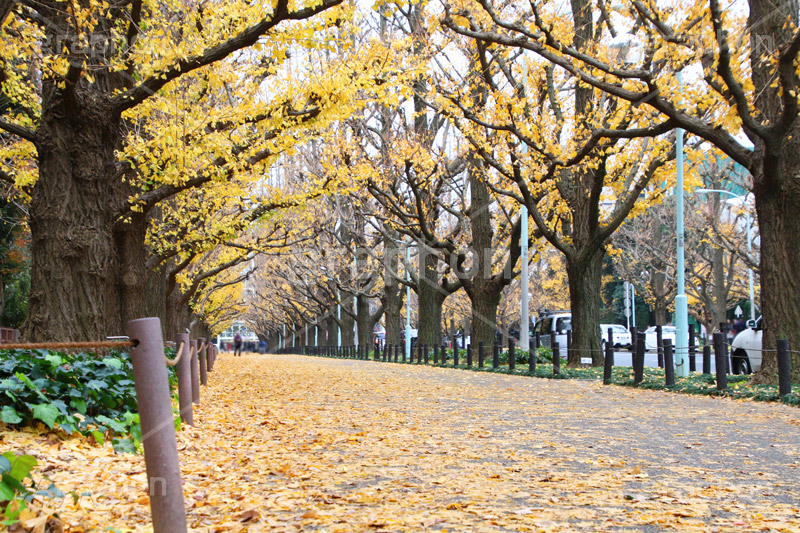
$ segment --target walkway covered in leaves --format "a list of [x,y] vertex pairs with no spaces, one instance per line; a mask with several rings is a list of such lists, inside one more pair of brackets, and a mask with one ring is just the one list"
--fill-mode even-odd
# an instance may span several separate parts
[[[196,531],[538,531],[542,530],[655,531],[672,528],[682,531],[800,531],[800,410],[786,406],[697,397],[603,386],[599,382],[549,380],[412,366],[294,356],[247,356],[238,358],[222,355],[195,415],[196,428],[184,428],[178,435],[190,524]],[[142,495],[145,468],[140,457],[114,455],[108,447],[92,447],[84,443],[5,433],[2,442],[27,439],[25,447],[36,454],[60,489],[92,494],[62,501],[59,511],[67,526],[145,530],[148,526],[147,498]]]

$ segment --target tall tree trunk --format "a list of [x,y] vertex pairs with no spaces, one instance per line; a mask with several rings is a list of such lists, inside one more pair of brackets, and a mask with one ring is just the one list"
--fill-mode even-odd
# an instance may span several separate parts
[[[351,294],[344,291],[341,292],[342,302],[341,320],[342,344],[345,346],[355,345],[355,334],[354,327],[355,321],[353,317],[353,299]],[[347,308],[347,313],[345,305]]]
[[442,305],[447,295],[443,295],[439,282],[439,274],[437,269],[438,259],[436,254],[426,248],[421,242],[419,248],[420,252],[418,285],[418,343],[433,345],[441,342]]
[[469,174],[470,192],[471,200],[470,221],[473,255],[472,261],[473,267],[470,278],[465,282],[464,286],[471,303],[472,328],[471,337],[472,344],[483,342],[488,346],[492,345],[495,339],[495,332],[498,328],[497,319],[497,310],[505,283],[499,282],[493,275],[493,256],[494,234],[490,209],[492,201],[489,189],[478,174],[479,162],[473,159]]
[[668,302],[662,293],[655,291],[655,298],[653,306],[654,308],[655,321],[656,325],[663,325],[667,323]]
[[120,145],[120,124],[113,116],[107,97],[88,88],[75,87],[68,98],[50,82],[44,81],[42,116],[36,139],[39,163],[39,177],[33,191],[29,212],[31,235],[31,288],[25,334],[27,340],[46,341],[93,340],[122,334],[126,320],[140,318],[147,311],[142,289],[145,285],[144,217],[127,223],[116,219],[133,191],[119,178],[115,151]]
[[358,344],[371,347],[373,340],[373,333],[374,321],[370,311],[369,299],[363,294],[357,297],[357,318]]
[[[797,237],[800,233],[800,190],[784,190],[768,194],[760,194],[755,197],[760,227],[761,253],[760,267],[761,275],[761,305],[763,314],[762,323],[764,330],[762,340],[764,350],[761,374],[756,381],[765,383],[777,381],[777,359],[774,351],[777,339],[789,339],[792,350],[800,350],[800,277],[796,268],[800,263],[800,248],[797,244]],[[800,358],[796,352],[792,352],[792,382],[800,382]],[[797,154],[793,154],[795,172],[800,166]],[[790,182],[799,183],[797,177]]]
[[326,320],[326,324],[325,331],[328,338],[322,337],[322,344],[332,346],[337,346],[338,340],[338,325],[335,319],[336,305],[333,305]]
[[715,328],[719,327],[720,323],[726,322],[727,314],[727,293],[725,279],[724,249],[715,246],[713,251],[712,263],[714,288],[713,289],[713,324]]
[[600,320],[601,288],[602,265],[605,250],[601,248],[590,255],[579,258],[566,256],[566,267],[569,286],[570,304],[572,315],[571,323],[572,327],[572,343],[573,351],[569,352],[568,366],[580,366],[582,357],[587,357],[591,355],[594,366],[601,366],[604,360],[599,327]]
[[398,279],[399,269],[399,256],[400,250],[393,238],[394,234],[386,227],[389,238],[384,240],[384,291],[382,299],[384,308],[386,339],[387,344],[401,344],[401,333],[403,329],[401,311],[403,303],[401,286]]
[[[777,339],[788,339],[793,350],[800,348],[800,278],[797,274],[797,267],[800,263],[800,249],[797,245],[797,237],[800,233],[800,134],[800,125],[795,115],[792,126],[780,136],[766,137],[754,143],[754,158],[760,163],[751,170],[761,244],[760,262],[763,339],[764,355],[761,372],[755,378],[756,383],[773,383],[777,381],[777,363],[775,349]],[[749,0],[749,21],[751,44],[751,64],[753,84],[757,91],[755,106],[760,114],[772,125],[779,123],[783,112],[782,93],[786,87],[774,82],[777,78],[771,59],[791,42],[798,23],[797,0]],[[795,352],[792,356],[793,381],[800,381],[800,359]]]

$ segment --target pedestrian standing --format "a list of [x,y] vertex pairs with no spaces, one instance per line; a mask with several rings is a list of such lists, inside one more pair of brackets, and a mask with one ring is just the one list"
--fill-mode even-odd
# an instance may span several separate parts
[[241,356],[242,344],[242,337],[237,332],[234,337],[234,356]]

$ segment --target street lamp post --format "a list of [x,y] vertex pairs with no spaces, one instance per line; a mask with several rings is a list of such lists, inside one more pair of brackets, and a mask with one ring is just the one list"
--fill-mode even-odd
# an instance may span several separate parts
[[[689,372],[688,357],[688,302],[685,290],[685,261],[684,238],[684,156],[683,152],[684,130],[676,127],[676,184],[675,188],[676,204],[677,271],[677,294],[675,300],[675,324],[676,328],[675,363],[678,376],[687,377]],[[681,72],[677,72],[677,79],[680,86],[682,82]]]
[[341,319],[341,300],[340,291],[337,287],[337,320],[338,318],[337,327],[337,345],[340,349],[342,346],[342,342]]
[[[749,207],[746,203],[747,195],[738,195],[730,191],[722,189],[696,189],[694,193],[717,193],[726,194],[740,201],[747,209],[746,223],[747,243],[747,249],[749,257],[752,253],[752,218]],[[750,314],[751,320],[755,320],[754,285],[754,275],[752,267],[748,266],[749,288]]]
[[354,319],[354,343],[357,348],[359,344],[358,333],[358,273],[357,250],[355,243],[354,245],[354,274],[353,279],[355,280],[354,295],[353,299]]
[[411,327],[410,322],[411,312],[410,308],[411,300],[410,275],[410,271],[409,267],[410,263],[410,246],[406,246],[406,293],[406,317],[405,340],[405,357],[406,361],[410,361],[411,349]]
[[519,346],[521,351],[528,352],[530,348],[529,343],[529,301],[528,297],[529,285],[528,258],[528,212],[527,207],[523,205],[520,210],[521,228],[521,273],[520,277],[521,289],[520,335]]

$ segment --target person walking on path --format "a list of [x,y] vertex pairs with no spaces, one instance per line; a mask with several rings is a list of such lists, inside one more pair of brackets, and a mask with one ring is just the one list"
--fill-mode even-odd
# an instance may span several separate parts
[[242,337],[237,333],[234,337],[234,356],[241,356],[242,344]]

